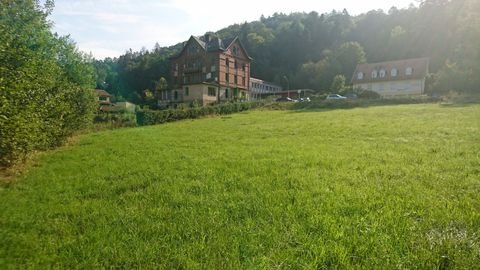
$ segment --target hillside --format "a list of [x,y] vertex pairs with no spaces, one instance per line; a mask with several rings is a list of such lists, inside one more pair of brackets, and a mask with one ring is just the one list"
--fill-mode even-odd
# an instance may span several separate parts
[[[477,92],[480,87],[480,49],[477,45],[480,41],[480,2],[476,0],[424,0],[418,8],[399,9],[392,7],[389,11],[373,10],[355,17],[346,10],[320,14],[316,12],[284,14],[277,13],[269,17],[262,17],[257,21],[233,25],[209,34],[227,39],[238,36],[253,59],[251,76],[271,81],[290,89],[309,88],[323,93],[328,92],[335,76],[344,75],[347,79],[351,78],[356,64],[366,61],[377,62],[422,57],[429,57],[431,77],[428,82],[428,93],[439,95],[452,90],[468,92]],[[166,48],[158,46],[150,50],[146,49],[137,52],[130,50],[116,59],[106,59],[95,63],[97,70],[97,87],[104,88],[111,93],[138,103],[143,103],[143,91],[147,89],[153,91],[159,79],[164,76],[169,82],[169,57],[181,50],[183,41],[179,40],[179,44]],[[204,33],[190,33],[195,36]]]
[[0,268],[88,268],[239,269],[257,268],[314,269],[335,267],[349,269],[434,269],[468,269],[478,263],[480,251],[480,200],[479,163],[480,105],[445,107],[431,104],[390,106],[327,111],[255,111],[228,116],[178,122],[157,126],[115,130],[82,135],[77,143],[41,155],[32,169],[24,176],[10,183],[0,182]]

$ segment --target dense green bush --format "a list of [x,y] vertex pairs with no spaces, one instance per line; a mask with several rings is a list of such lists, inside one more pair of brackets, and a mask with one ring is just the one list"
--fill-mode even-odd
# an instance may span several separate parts
[[106,125],[106,126],[111,128],[128,127],[133,127],[137,125],[137,122],[136,113],[132,112],[125,112],[119,111],[121,112],[99,112],[95,115],[94,119],[94,123],[97,124],[101,124]]
[[40,7],[39,1],[29,0],[22,1],[2,0],[0,12],[0,166],[9,166],[22,159],[31,151],[45,149],[59,145],[70,135],[75,131],[91,123],[96,106],[95,96],[92,90],[95,81],[93,67],[82,54],[78,52],[73,42],[67,38],[52,35],[47,17],[53,5],[50,1],[46,1],[45,7]]
[[163,110],[159,111],[146,109],[137,112],[137,123],[140,125],[150,125],[159,124],[186,119],[194,119],[210,115],[225,115],[265,106],[266,102],[264,101],[254,101],[252,102],[230,103],[224,103],[212,106],[199,107],[176,109]]

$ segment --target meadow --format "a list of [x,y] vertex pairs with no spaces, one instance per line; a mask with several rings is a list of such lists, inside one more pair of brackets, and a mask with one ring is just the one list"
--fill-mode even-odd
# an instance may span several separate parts
[[444,106],[437,104],[417,104],[334,110],[286,111],[255,110],[227,116],[182,121],[155,126],[119,129],[81,135],[70,145],[38,155],[34,165],[25,174],[14,179],[0,181],[0,269],[98,268],[189,269],[475,269],[480,263],[480,105]]

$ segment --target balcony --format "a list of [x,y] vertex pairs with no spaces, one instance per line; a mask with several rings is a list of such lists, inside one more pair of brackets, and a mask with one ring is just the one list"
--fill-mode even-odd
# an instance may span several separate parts
[[188,67],[184,69],[184,73],[197,73],[202,72],[202,68],[200,67]]

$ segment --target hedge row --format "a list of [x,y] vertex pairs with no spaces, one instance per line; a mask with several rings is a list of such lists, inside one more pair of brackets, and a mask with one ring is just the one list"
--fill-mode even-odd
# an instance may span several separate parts
[[138,125],[152,125],[181,120],[186,119],[194,119],[210,115],[223,115],[230,114],[260,107],[265,106],[265,101],[254,101],[252,102],[230,103],[225,103],[212,106],[198,107],[182,109],[172,109],[159,111],[151,110],[142,110],[137,112],[137,121]]
[[94,119],[94,123],[97,124],[103,124],[110,128],[130,127],[134,127],[138,124],[137,123],[136,113],[132,112],[99,112],[95,115]]
[[0,168],[13,166],[14,164],[27,158],[29,154],[35,151],[48,149],[62,144],[68,136],[90,124],[97,106],[95,93],[91,90],[95,85],[95,72],[89,58],[78,51],[74,42],[67,37],[59,37],[51,33],[51,25],[47,18],[48,12],[41,6],[40,1],[28,0],[18,1],[8,0],[0,2]]

